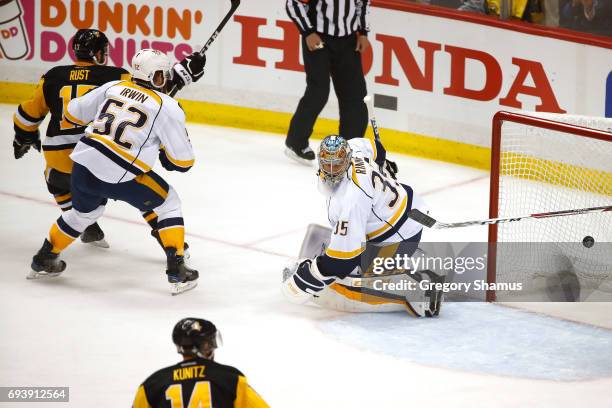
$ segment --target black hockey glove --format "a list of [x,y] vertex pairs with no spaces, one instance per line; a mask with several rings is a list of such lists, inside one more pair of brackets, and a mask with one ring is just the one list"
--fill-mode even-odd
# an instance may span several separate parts
[[174,65],[174,73],[170,91],[168,92],[170,96],[174,96],[179,90],[188,85],[199,80],[204,74],[204,69],[206,62],[206,56],[198,52],[194,52],[186,57],[179,63]]
[[33,148],[40,152],[41,148],[40,134],[38,130],[32,132],[28,132],[21,129],[15,126],[15,136],[13,142],[14,153],[15,159],[19,159],[25,155],[29,151],[30,147],[35,147]]
[[395,180],[397,179],[396,175],[398,172],[398,167],[396,163],[387,159],[385,161],[385,169],[388,174]]

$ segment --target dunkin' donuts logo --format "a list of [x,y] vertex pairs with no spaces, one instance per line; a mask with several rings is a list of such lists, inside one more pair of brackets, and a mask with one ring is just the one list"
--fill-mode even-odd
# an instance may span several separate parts
[[[33,6],[34,0],[0,0],[0,48],[3,57],[12,60],[16,60],[25,58],[30,59],[32,58],[33,33],[34,29],[33,12]],[[30,18],[26,19],[26,13]]]
[[109,39],[109,63],[116,66],[129,66],[132,58],[136,51],[142,48],[153,48],[174,56],[178,61],[194,51],[188,41],[192,41],[194,31],[203,20],[203,12],[196,9],[179,9],[170,6],[172,1],[159,1],[152,5],[140,2],[101,0],[72,1],[60,0],[0,0],[0,57],[12,60],[37,58],[44,62],[57,63],[68,57],[75,60],[71,47],[72,38],[77,29],[86,28],[95,28],[104,32]]

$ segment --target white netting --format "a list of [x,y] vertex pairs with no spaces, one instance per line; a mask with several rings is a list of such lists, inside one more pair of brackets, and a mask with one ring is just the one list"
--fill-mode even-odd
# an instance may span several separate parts
[[[501,131],[498,217],[511,217],[534,213],[612,205],[612,142],[572,134],[570,130],[562,132],[504,120]],[[497,264],[497,279],[517,279],[542,272],[554,272],[571,267],[580,278],[594,280],[596,285],[609,278],[612,272],[612,212],[535,220],[529,220],[499,225],[497,242],[558,243],[546,245],[538,245],[535,256],[529,251],[517,250],[517,246],[500,250],[524,253],[530,253],[529,259],[523,259],[519,256],[502,256],[503,261]],[[612,136],[612,119],[564,115],[527,113],[527,115],[607,131]],[[588,249],[581,244],[586,236],[594,237],[596,245]]]

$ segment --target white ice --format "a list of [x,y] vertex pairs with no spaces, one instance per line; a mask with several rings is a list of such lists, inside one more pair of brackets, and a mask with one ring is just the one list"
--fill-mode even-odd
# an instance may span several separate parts
[[[223,334],[224,345],[216,355],[220,362],[236,366],[245,373],[254,387],[274,407],[422,407],[612,406],[611,336],[609,330],[564,322],[525,312],[490,304],[448,304],[439,320],[416,321],[405,315],[352,315],[285,303],[279,292],[280,271],[288,258],[296,256],[308,223],[326,224],[323,198],[317,193],[314,169],[292,163],[282,153],[284,140],[278,135],[190,124],[189,133],[198,155],[194,169],[185,175],[156,170],[174,186],[181,196],[192,257],[190,263],[200,270],[200,284],[195,290],[176,297],[170,296],[164,272],[164,256],[136,210],[122,203],[110,202],[100,223],[112,248],[105,250],[76,243],[62,254],[69,267],[61,277],[47,281],[26,281],[30,260],[60,212],[45,189],[41,155],[31,152],[17,162],[12,156],[12,106],[0,105],[0,122],[5,129],[4,148],[0,151],[1,201],[0,221],[2,254],[0,280],[0,386],[70,386],[70,407],[129,407],[139,383],[156,369],[179,361],[169,336],[173,324],[184,316],[200,316],[214,321]],[[486,172],[438,162],[394,155],[400,167],[399,177],[427,199],[435,215],[446,222],[487,217],[488,177]],[[423,238],[432,241],[486,241],[486,229],[474,228],[441,233],[428,231]],[[537,339],[564,332],[576,347],[549,347]],[[585,373],[578,382],[550,375],[549,362],[557,369]],[[607,355],[592,370],[593,352],[588,351],[595,337],[598,355]],[[610,306],[601,304],[595,313],[609,320]],[[493,353],[489,366],[483,348]],[[520,357],[521,365],[513,364],[514,356]]]

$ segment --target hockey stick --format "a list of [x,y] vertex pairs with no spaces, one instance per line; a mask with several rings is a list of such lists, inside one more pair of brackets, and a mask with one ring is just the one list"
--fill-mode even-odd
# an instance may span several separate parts
[[[236,10],[240,4],[240,0],[231,0],[231,6],[228,12],[199,52],[199,54],[204,55],[208,49],[218,36],[224,27]],[[179,87],[175,82],[171,88],[166,91],[167,94],[174,97],[178,91]],[[187,84],[191,83],[191,81],[187,81],[184,77],[182,80]]]
[[366,103],[367,109],[369,113],[370,121],[373,131],[375,140],[380,143],[382,144],[380,140],[380,137],[374,112],[373,98],[372,95],[366,95],[368,96],[364,97],[364,102]]
[[535,219],[555,217],[565,216],[612,211],[612,205],[608,206],[595,207],[579,209],[567,210],[533,214],[508,218],[495,218],[483,220],[469,221],[454,223],[442,223],[416,209],[410,210],[408,216],[411,219],[429,228],[439,229],[456,228],[478,225],[484,225],[505,223],[523,220],[524,219]]
[[240,4],[240,0],[231,0],[231,8],[217,27],[200,51],[200,54],[205,54],[209,47],[215,40],[221,31],[232,16]]

